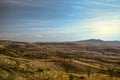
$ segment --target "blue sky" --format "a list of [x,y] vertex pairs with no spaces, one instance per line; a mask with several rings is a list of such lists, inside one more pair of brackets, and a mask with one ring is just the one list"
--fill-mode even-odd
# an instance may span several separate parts
[[112,40],[120,40],[120,36],[119,38],[120,32],[120,0],[4,0],[0,1],[0,39],[5,39],[23,41],[72,41],[88,39],[93,39]]

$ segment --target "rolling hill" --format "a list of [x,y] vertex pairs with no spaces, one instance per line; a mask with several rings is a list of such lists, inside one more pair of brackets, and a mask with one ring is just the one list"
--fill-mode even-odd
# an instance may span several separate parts
[[120,46],[120,41],[105,41],[98,39],[88,39],[90,40],[86,40],[76,41],[76,43],[87,44],[102,45],[106,45],[113,46]]
[[[41,43],[39,42],[35,43],[21,42],[5,40],[1,40],[3,41],[0,41],[0,80],[116,80],[120,80],[120,47],[119,45],[115,46],[115,45],[110,46],[110,45],[103,44],[106,41],[96,40],[91,40],[72,42],[65,42]],[[95,45],[94,43],[98,44],[99,43],[101,45]],[[86,43],[89,42],[91,43]]]

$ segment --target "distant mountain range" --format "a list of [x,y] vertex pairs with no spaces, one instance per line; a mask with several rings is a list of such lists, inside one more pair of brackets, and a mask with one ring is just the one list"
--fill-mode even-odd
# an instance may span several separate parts
[[105,41],[98,39],[90,39],[88,40],[83,40],[74,42],[77,43],[84,44],[88,44],[101,45],[105,45],[116,46],[120,46],[120,41]]
[[[87,44],[98,45],[102,45],[115,46],[120,46],[120,41],[106,41],[98,39],[89,39],[87,40],[83,40],[70,42],[69,41],[63,42],[35,42],[33,43],[42,44],[70,44],[74,43],[81,44]],[[0,42],[7,42],[18,43],[19,41],[3,40],[0,40]],[[24,42],[19,42],[22,43],[26,43]]]

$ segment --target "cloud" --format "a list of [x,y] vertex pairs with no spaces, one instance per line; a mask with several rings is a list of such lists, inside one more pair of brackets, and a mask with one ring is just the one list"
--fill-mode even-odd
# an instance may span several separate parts
[[112,3],[100,1],[93,1],[91,2],[97,5],[103,6],[116,8],[120,8],[120,5],[119,5]]
[[19,34],[17,34],[5,32],[1,33],[0,31],[0,39],[4,39],[3,40],[7,39],[8,41],[8,39],[13,40],[17,40],[22,36]]
[[[55,0],[5,0],[4,3],[15,5],[19,6],[23,6],[34,7],[39,7],[48,8],[61,9],[66,9],[71,6],[73,6],[70,8],[74,7],[72,8],[81,8],[81,6],[79,5],[75,5],[77,4],[81,1],[77,0],[76,1],[76,2],[68,0],[59,0],[61,1]],[[65,6],[66,4],[66,8]]]
[[[54,37],[54,40],[62,40],[66,39],[69,40],[73,39],[72,40],[89,37],[102,37],[103,35],[109,37],[107,36],[112,36],[116,35],[119,36],[120,27],[120,10],[119,1],[117,0],[4,0],[3,2],[2,0],[0,7],[2,14],[0,14],[1,18],[2,16],[4,17],[0,19],[0,28],[1,26],[0,32],[11,32],[12,34],[4,34],[3,38],[5,36],[11,39],[11,38],[15,39],[15,37],[19,38],[22,40],[52,40]],[[21,34],[19,36],[14,34],[19,34],[17,33]],[[1,33],[0,36],[2,35]]]
[[[86,38],[84,39],[89,38],[96,38],[105,39],[103,40],[107,39],[107,40],[111,39],[115,39],[114,36],[118,36],[119,36],[120,32],[119,33],[120,29],[120,17],[119,15],[111,14],[115,16],[109,16],[109,15],[107,16],[103,15],[98,17],[94,17],[81,20],[73,24],[66,29],[70,32],[68,33],[70,33],[74,34],[78,36],[78,38]],[[119,39],[117,37],[115,38]]]
[[55,35],[50,36],[53,38],[58,37]]
[[44,35],[35,35],[35,37],[40,38],[44,37],[42,36]]

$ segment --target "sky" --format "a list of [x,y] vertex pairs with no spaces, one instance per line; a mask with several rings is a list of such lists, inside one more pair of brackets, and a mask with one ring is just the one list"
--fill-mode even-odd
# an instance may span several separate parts
[[95,39],[110,40],[108,41],[115,40],[119,40],[120,42],[120,0],[1,0],[0,3],[0,40],[6,40],[23,41],[27,41],[32,42],[37,41],[44,42],[48,42],[59,41],[57,42],[64,41],[75,41],[89,39]]

